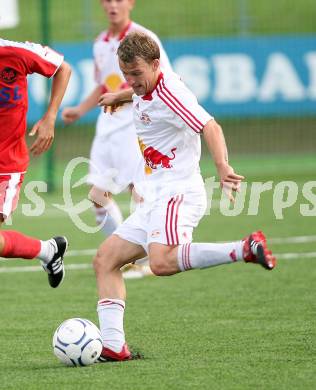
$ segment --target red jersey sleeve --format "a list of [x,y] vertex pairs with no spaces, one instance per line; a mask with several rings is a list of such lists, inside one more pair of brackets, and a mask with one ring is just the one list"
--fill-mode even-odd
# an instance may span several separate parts
[[24,63],[26,67],[26,73],[29,74],[33,73],[37,73],[49,78],[53,76],[56,72],[63,61],[64,57],[49,47],[38,44],[26,42],[15,48],[17,55],[20,54],[23,58]]

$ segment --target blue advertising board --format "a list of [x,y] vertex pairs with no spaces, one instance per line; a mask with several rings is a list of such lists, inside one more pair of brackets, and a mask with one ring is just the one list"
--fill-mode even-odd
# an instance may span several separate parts
[[[206,110],[217,117],[285,116],[302,115],[316,115],[316,35],[309,36],[279,36],[243,38],[205,38],[171,39],[163,41],[164,46],[169,56],[174,69],[182,78],[196,95]],[[94,67],[92,57],[92,43],[87,43],[54,44],[55,49],[63,53],[73,69],[72,79],[63,103],[68,106],[76,104],[89,94],[94,86]],[[40,116],[43,99],[43,79],[37,76],[32,76],[30,80],[30,106],[29,121],[34,121]],[[85,116],[85,121],[92,121],[97,117],[97,109]]]

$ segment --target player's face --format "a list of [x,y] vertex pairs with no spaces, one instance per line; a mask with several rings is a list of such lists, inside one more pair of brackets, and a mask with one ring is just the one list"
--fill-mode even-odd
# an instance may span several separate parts
[[134,0],[101,0],[101,4],[105,12],[110,23],[115,25],[118,24],[122,24],[128,20],[129,20],[131,10],[132,10],[134,4]]
[[119,64],[122,72],[129,86],[134,90],[135,94],[141,96],[146,94],[150,92],[154,89],[159,73],[159,60],[157,59],[149,64],[141,58],[137,57],[133,63],[124,63],[119,60]]

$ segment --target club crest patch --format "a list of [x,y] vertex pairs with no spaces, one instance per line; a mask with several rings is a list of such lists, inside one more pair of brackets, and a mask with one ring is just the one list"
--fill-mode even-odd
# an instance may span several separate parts
[[0,79],[4,82],[10,84],[16,81],[17,77],[17,73],[15,69],[8,67],[4,67],[0,72]]
[[152,124],[150,123],[152,122],[149,116],[146,112],[142,112],[140,116],[140,120],[146,125]]

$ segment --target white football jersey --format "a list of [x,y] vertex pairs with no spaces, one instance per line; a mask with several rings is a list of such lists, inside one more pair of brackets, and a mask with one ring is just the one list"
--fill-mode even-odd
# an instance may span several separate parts
[[[125,88],[129,88],[119,67],[117,52],[120,43],[129,32],[137,30],[143,31],[152,37],[159,44],[161,59],[161,65],[162,69],[169,71],[172,69],[166,53],[158,37],[153,32],[134,22],[130,22],[124,31],[117,37],[112,37],[109,31],[102,32],[97,38],[94,44],[93,49],[95,68],[95,79],[98,85],[102,86],[105,92],[115,92]],[[97,129],[97,134],[107,134],[118,129],[109,114],[103,114],[103,107],[100,114],[102,117],[99,121],[99,125]],[[125,104],[125,109],[119,114],[120,109],[117,111],[117,115],[124,118],[124,122],[133,122],[131,108],[131,104]],[[126,108],[130,105],[130,109]]]
[[160,73],[155,89],[149,94],[142,96],[133,95],[134,121],[141,151],[145,161],[145,181],[155,180],[161,183],[186,180],[195,176],[200,177],[199,163],[201,152],[201,144],[200,135],[206,123],[214,118],[199,105],[196,97],[186,86],[175,73],[171,72]]

